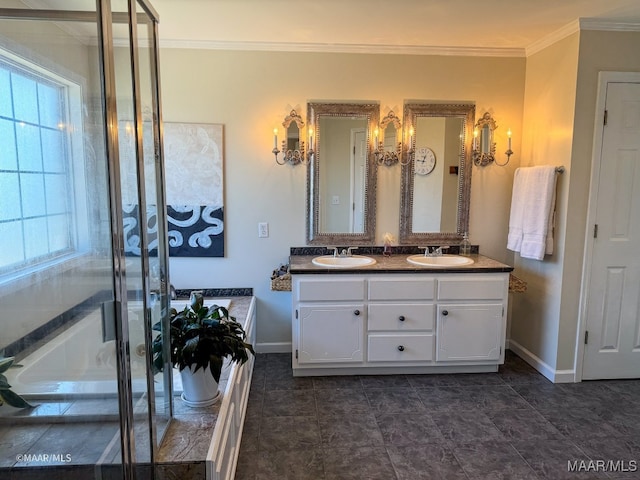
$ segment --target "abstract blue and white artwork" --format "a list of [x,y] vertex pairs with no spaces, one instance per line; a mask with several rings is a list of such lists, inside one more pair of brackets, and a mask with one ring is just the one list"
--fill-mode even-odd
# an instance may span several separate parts
[[[224,257],[223,125],[217,124],[164,123],[164,133],[163,137],[167,212],[167,231],[170,257]],[[123,179],[125,251],[127,255],[140,255],[139,218],[138,206],[134,196],[136,176],[132,175],[130,179]],[[147,206],[147,231],[150,252],[157,249],[157,207],[150,202]],[[149,184],[146,192],[154,191],[155,185]],[[155,178],[147,178],[147,182],[155,182]]]
[[210,206],[168,205],[167,210],[169,249],[170,256],[213,257],[224,257],[223,214],[223,209]]
[[[169,255],[173,257],[224,257],[223,227],[224,223],[222,208],[216,209],[210,206],[188,205],[168,205],[167,210],[167,230],[169,250]],[[138,204],[128,204],[123,206],[124,220],[125,254],[137,256],[141,253],[138,219],[139,220]],[[150,255],[154,256],[158,245],[157,232],[157,209],[155,205],[148,205],[147,210],[147,232]]]

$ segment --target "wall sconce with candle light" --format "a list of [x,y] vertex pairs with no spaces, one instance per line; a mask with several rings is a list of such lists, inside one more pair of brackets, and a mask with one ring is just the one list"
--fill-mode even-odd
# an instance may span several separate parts
[[307,163],[312,162],[315,154],[313,142],[314,140],[314,132],[313,128],[310,127],[308,130],[309,148],[307,154]]
[[400,120],[393,111],[390,111],[381,121],[378,128],[376,128],[374,133],[375,137],[375,142],[373,154],[378,165],[392,166],[398,163],[405,164],[401,161],[402,151],[402,143],[399,137],[402,132]]
[[[272,152],[275,156],[276,164],[281,165],[289,164],[292,165],[303,164],[307,163],[307,158],[305,155],[305,145],[301,137],[301,133],[305,125],[303,118],[294,110],[292,110],[285,118],[282,124],[285,130],[285,137],[282,141],[282,152],[278,148],[278,128],[273,129],[274,137],[274,147]],[[282,161],[279,161],[278,156],[281,152],[283,154]]]
[[406,154],[404,155],[405,159],[405,160],[400,162],[402,166],[403,165],[408,165],[413,159],[415,151],[413,140],[414,140],[414,129],[412,125],[409,130],[409,139],[408,141]]
[[499,163],[496,159],[496,144],[494,141],[494,132],[498,127],[495,121],[491,116],[489,112],[485,112],[483,116],[476,123],[474,127],[472,149],[473,157],[473,161],[476,166],[487,166],[492,162],[499,166],[504,166],[508,164],[513,153],[511,146],[511,130],[509,129],[507,133],[508,139],[508,148],[505,153],[507,160],[503,163]]

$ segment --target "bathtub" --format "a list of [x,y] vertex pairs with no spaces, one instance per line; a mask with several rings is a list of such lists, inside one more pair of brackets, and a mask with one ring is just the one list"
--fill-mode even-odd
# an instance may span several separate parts
[[[102,342],[101,310],[97,309],[29,355],[19,361],[23,368],[12,368],[5,373],[13,391],[27,398],[67,398],[72,396],[91,397],[101,397],[117,394],[117,377],[115,341]],[[129,317],[129,324],[131,344],[131,354],[132,388],[135,393],[144,393],[146,389],[146,366],[142,318],[141,311],[136,311],[136,304],[130,304]],[[177,369],[173,369],[173,386],[174,394],[181,393],[182,389],[180,375]],[[161,393],[163,388],[162,373],[155,375],[156,394]],[[172,301],[172,306],[178,309],[183,309],[187,301]],[[228,307],[229,303],[216,299],[215,303]],[[207,299],[204,304],[212,303]]]

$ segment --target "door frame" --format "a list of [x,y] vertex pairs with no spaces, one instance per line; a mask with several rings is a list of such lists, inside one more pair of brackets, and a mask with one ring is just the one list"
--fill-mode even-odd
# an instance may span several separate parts
[[585,244],[583,256],[583,265],[581,283],[577,333],[574,363],[574,382],[582,382],[585,346],[584,339],[586,328],[588,309],[588,296],[591,278],[592,257],[594,248],[593,227],[595,223],[598,200],[598,191],[604,129],[604,115],[606,103],[607,85],[611,83],[640,83],[640,72],[630,72],[600,71],[598,75],[598,85],[594,125],[594,133],[591,164],[591,170],[587,216],[585,231]]
[[[359,133],[365,135],[365,144],[366,142],[366,129],[358,127],[350,129],[350,184],[349,188],[350,192],[349,223],[349,233],[359,233],[354,231],[355,211],[356,196],[355,194],[356,174],[356,139]],[[363,228],[364,226],[364,218],[366,214],[366,203],[365,199],[366,185],[367,152],[364,152],[364,162],[365,174],[364,184],[362,187],[362,199],[363,221]]]

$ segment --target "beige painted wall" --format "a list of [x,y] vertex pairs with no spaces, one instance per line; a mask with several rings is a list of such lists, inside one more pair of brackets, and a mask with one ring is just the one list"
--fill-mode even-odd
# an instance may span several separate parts
[[[171,259],[171,282],[178,288],[213,287],[253,287],[258,300],[258,343],[291,342],[291,297],[289,293],[269,291],[269,276],[275,267],[288,261],[289,247],[305,245],[305,209],[306,167],[277,166],[272,155],[272,132],[292,107],[305,116],[307,101],[328,101],[379,100],[383,116],[390,107],[400,116],[404,100],[474,101],[479,115],[488,110],[495,116],[500,127],[495,134],[499,152],[505,149],[507,127],[514,132],[513,149],[516,153],[507,167],[490,166],[472,171],[471,242],[480,244],[484,253],[499,260],[510,262],[512,257],[505,247],[513,171],[518,164],[522,127],[521,123],[525,73],[525,58],[461,57],[355,54],[262,52],[161,49],[163,114],[165,121],[219,123],[225,124],[225,177],[226,257],[215,259]],[[377,244],[381,245],[384,232],[399,233],[400,169],[381,167],[378,174]],[[270,238],[257,239],[257,222],[270,223]]]
[[571,180],[568,202],[570,206],[566,219],[566,251],[563,268],[562,300],[560,314],[562,319],[558,336],[558,369],[572,368],[574,361],[580,301],[581,278],[583,267],[583,255],[586,236],[591,230],[586,224],[593,149],[594,124],[602,119],[596,119],[596,105],[598,82],[598,73],[602,71],[611,71],[640,72],[640,32],[615,32],[583,31],[580,36],[580,50],[576,93],[574,133],[572,149]]
[[[366,119],[355,120],[350,118],[334,117],[320,117],[318,128],[321,133],[315,132],[316,141],[314,148],[319,156],[319,190],[320,200],[319,231],[326,233],[339,233],[350,232],[351,206],[350,196],[352,183],[351,172],[351,137],[352,129],[359,129],[366,132],[367,123]],[[333,197],[338,197],[340,203],[332,204]]]
[[426,147],[432,150],[436,159],[434,170],[428,175],[414,174],[413,179],[413,187],[412,232],[429,232],[440,231],[443,193],[442,181],[444,168],[446,118],[428,117],[420,117],[416,119],[415,132],[415,149],[417,153],[414,158],[418,158],[420,149]]
[[517,275],[528,283],[527,293],[513,295],[511,334],[511,342],[516,343],[536,356],[554,370],[557,364],[558,335],[560,319],[560,305],[563,275],[563,263],[565,252],[565,229],[571,169],[575,95],[578,61],[579,34],[576,33],[529,57],[527,61],[524,108],[524,134],[521,153],[521,166],[550,165],[564,165],[568,172],[558,177],[557,194],[557,219],[555,239],[555,253],[541,261],[523,259],[516,253],[514,259]]
[[442,231],[455,231],[457,223],[457,208],[451,208],[451,203],[457,203],[459,175],[450,173],[450,167],[458,167],[461,152],[460,135],[462,120],[457,118],[447,118],[445,130],[445,152],[443,160],[443,192],[442,197],[449,200],[442,203],[441,224]]
[[516,273],[528,282],[528,292],[513,297],[511,339],[537,356],[557,373],[572,373],[575,367],[578,325],[585,240],[589,230],[586,225],[593,149],[595,117],[599,71],[640,71],[640,32],[615,32],[581,31],[527,58],[524,116],[525,138],[522,151],[522,165],[563,164],[568,171],[558,177],[558,210],[556,254],[540,262],[515,258]]

